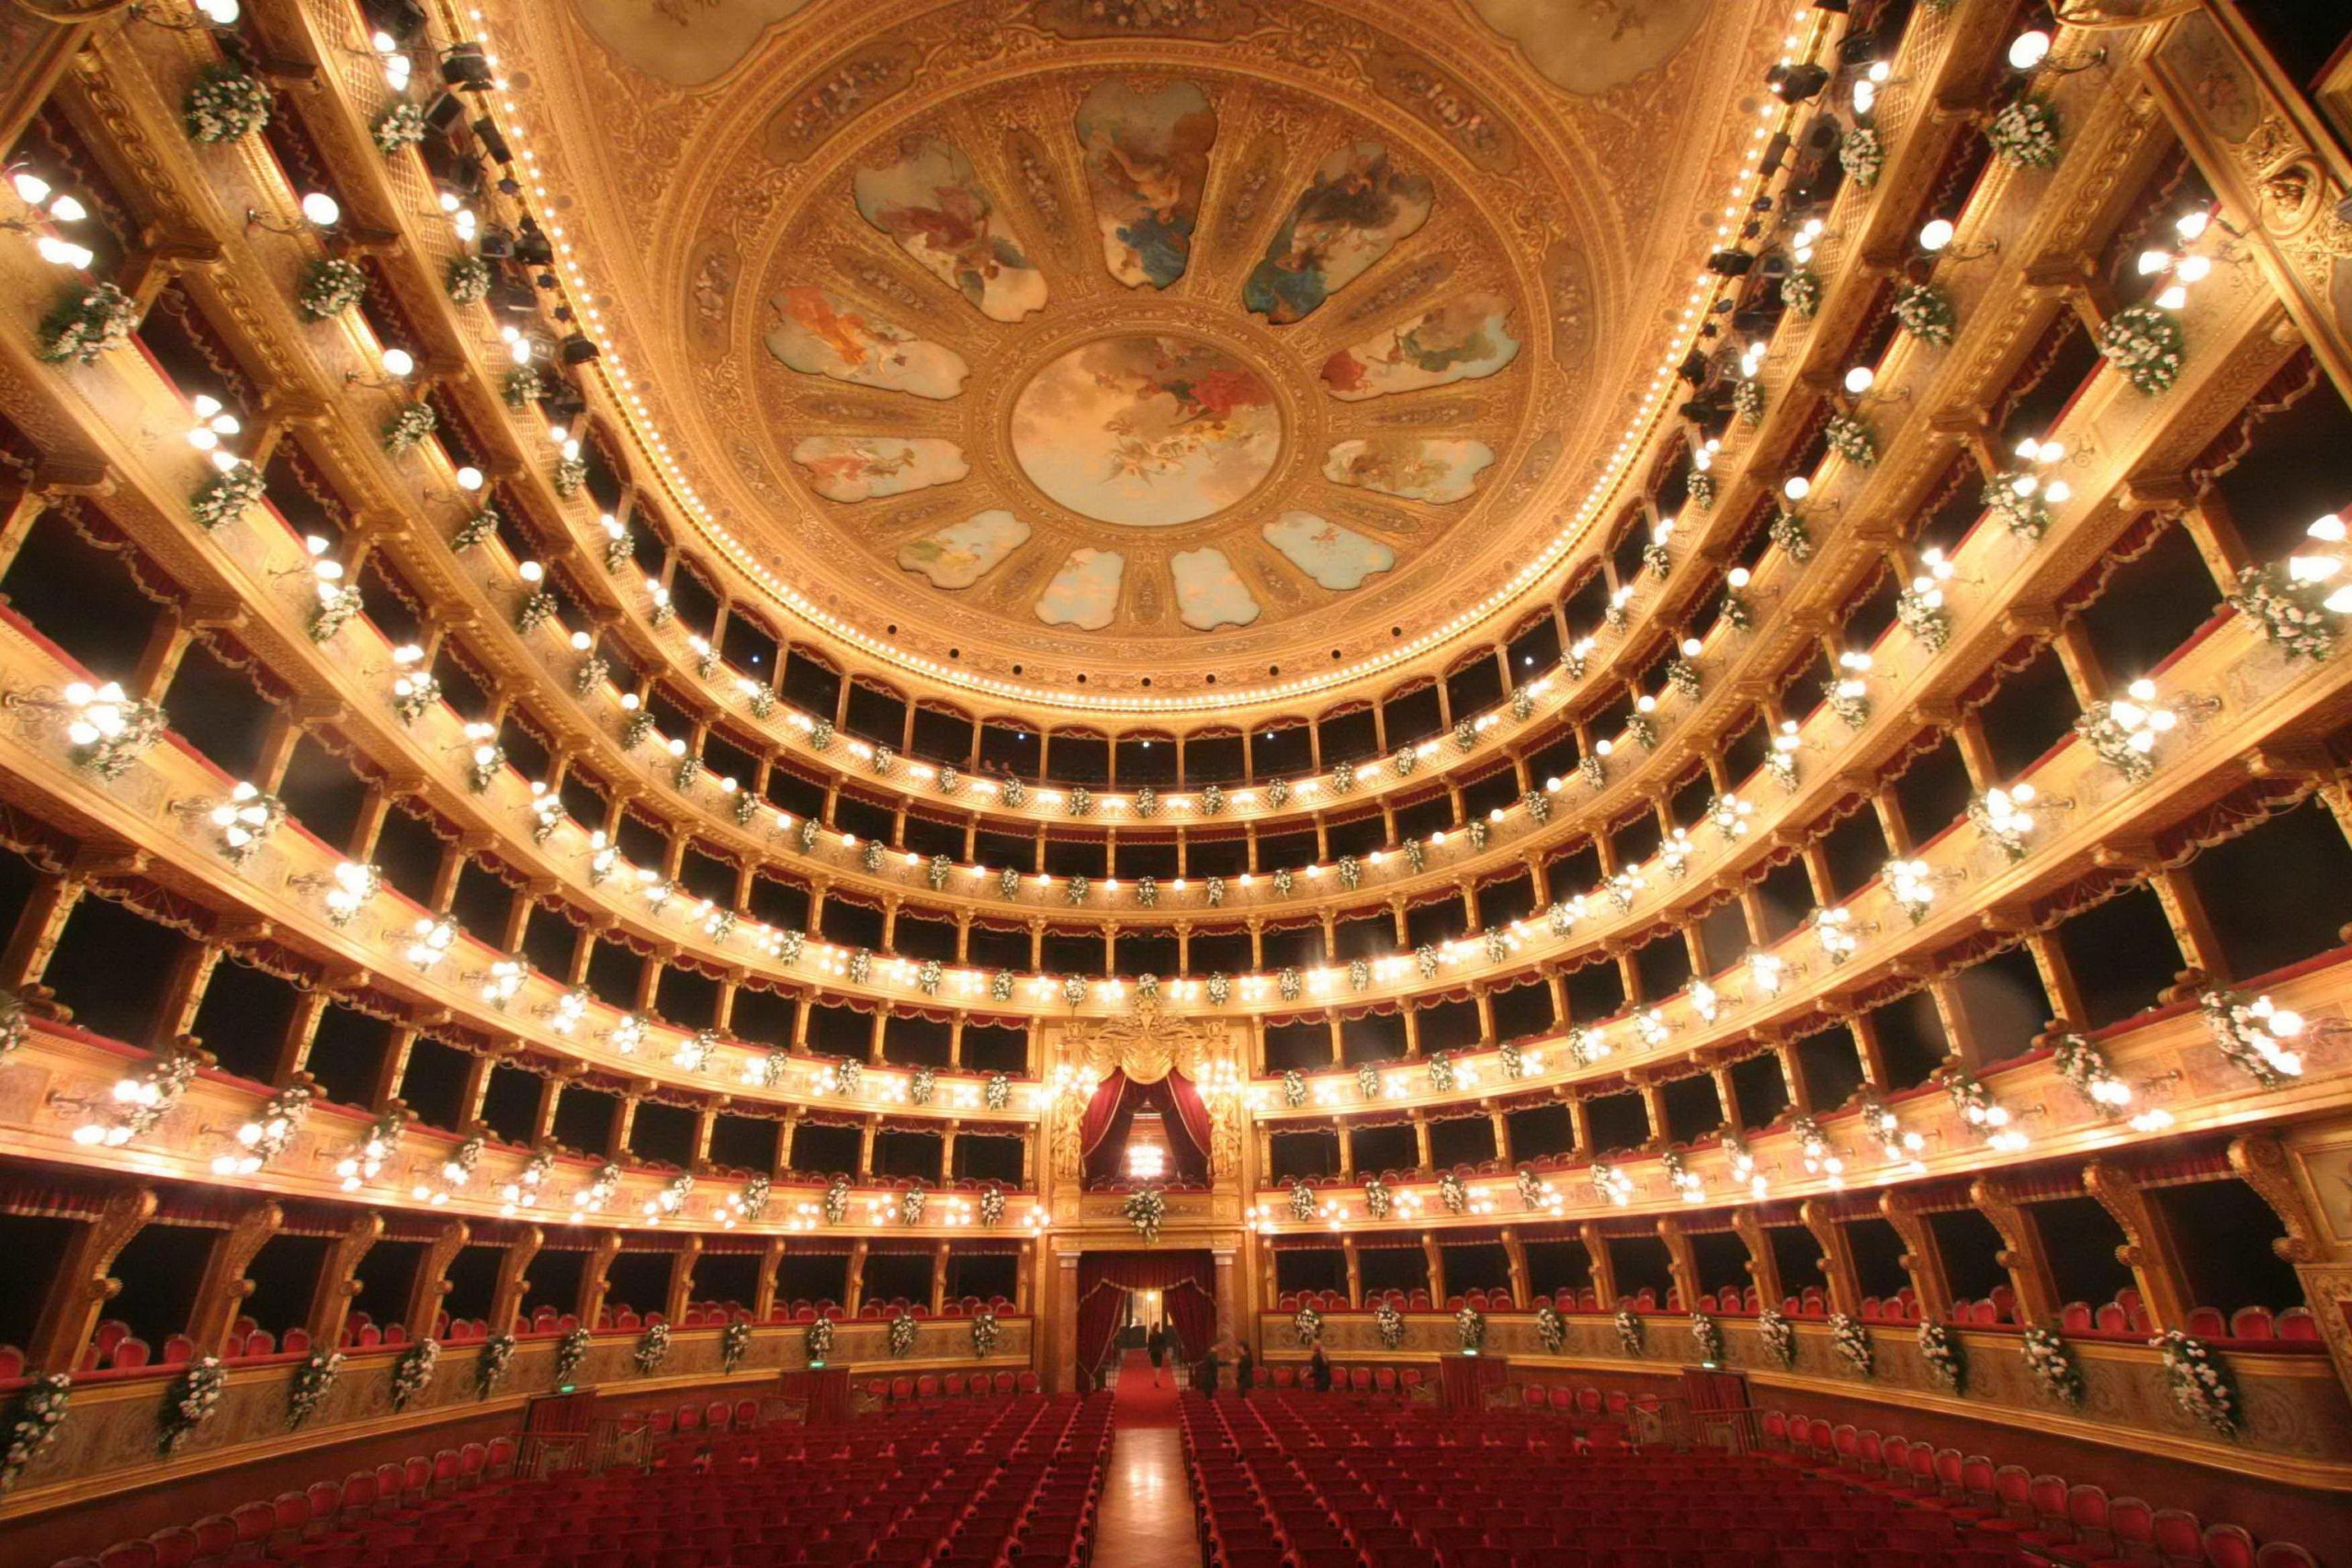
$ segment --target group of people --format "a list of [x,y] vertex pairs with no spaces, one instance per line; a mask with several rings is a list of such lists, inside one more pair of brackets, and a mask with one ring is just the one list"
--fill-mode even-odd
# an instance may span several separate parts
[[[1206,1397],[1215,1398],[1219,1389],[1224,1365],[1218,1345],[1213,1344],[1204,1358],[1193,1368],[1193,1386]],[[1147,1335],[1145,1348],[1152,1367],[1154,1387],[1159,1386],[1162,1369],[1172,1352],[1182,1348],[1164,1324],[1155,1325]],[[1233,1359],[1235,1391],[1242,1397],[1247,1398],[1254,1388],[1258,1371],[1255,1357],[1247,1344],[1236,1345]],[[1314,1346],[1303,1379],[1304,1385],[1316,1392],[1329,1393],[1333,1385],[1333,1371],[1320,1343]]]

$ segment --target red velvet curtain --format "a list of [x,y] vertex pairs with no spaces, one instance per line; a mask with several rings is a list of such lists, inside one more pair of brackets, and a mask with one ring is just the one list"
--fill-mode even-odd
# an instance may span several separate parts
[[1183,1284],[1162,1291],[1162,1300],[1170,1324],[1182,1347],[1182,1359],[1190,1364],[1204,1358],[1216,1335],[1216,1312],[1212,1290],[1202,1282],[1187,1280]]
[[1216,1318],[1213,1262],[1206,1250],[1083,1253],[1080,1262],[1078,1336],[1078,1361],[1080,1370],[1091,1377],[1109,1356],[1128,1291],[1159,1290],[1187,1359],[1204,1355],[1214,1333]]
[[1204,1174],[1206,1170],[1206,1157],[1212,1146],[1212,1127],[1210,1116],[1199,1090],[1186,1076],[1171,1071],[1164,1080],[1182,1131],[1202,1156]]
[[1128,1080],[1123,1069],[1114,1069],[1098,1087],[1086,1109],[1081,1121],[1081,1153],[1091,1157],[1110,1133],[1125,1102]]
[[1136,1083],[1116,1069],[1098,1086],[1081,1118],[1081,1147],[1087,1178],[1091,1180],[1117,1179],[1127,1130],[1138,1111],[1157,1109],[1166,1123],[1172,1166],[1179,1178],[1204,1182],[1209,1175],[1210,1118],[1196,1089],[1183,1076],[1172,1072],[1153,1084]]

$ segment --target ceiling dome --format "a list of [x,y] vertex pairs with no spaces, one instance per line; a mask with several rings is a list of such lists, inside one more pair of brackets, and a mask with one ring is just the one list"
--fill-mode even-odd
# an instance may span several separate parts
[[1233,0],[1057,0],[1014,8],[919,3],[822,9],[732,0],[686,12],[589,1],[503,18],[522,103],[554,126],[539,170],[571,197],[606,341],[638,370],[630,401],[722,550],[810,617],[947,675],[1158,694],[1344,674],[1428,649],[1460,612],[1556,560],[1652,379],[1704,241],[1693,219],[1712,165],[1746,151],[1745,69],[1774,43],[1745,6],[1737,28],[1696,28],[1702,6],[1659,0],[1606,19],[1527,0],[1457,0],[1444,19],[1370,0],[1267,8]]

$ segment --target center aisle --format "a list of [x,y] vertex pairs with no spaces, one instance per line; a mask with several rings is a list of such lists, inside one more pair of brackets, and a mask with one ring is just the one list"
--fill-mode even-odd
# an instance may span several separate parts
[[1197,1568],[1201,1562],[1193,1510],[1176,1421],[1178,1393],[1174,1368],[1162,1370],[1159,1388],[1154,1389],[1151,1366],[1141,1350],[1126,1351],[1114,1389],[1114,1441],[1093,1557],[1093,1568]]

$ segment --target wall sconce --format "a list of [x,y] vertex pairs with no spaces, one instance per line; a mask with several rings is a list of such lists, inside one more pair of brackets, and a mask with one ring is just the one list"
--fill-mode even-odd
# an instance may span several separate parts
[[302,195],[299,204],[300,219],[288,219],[265,213],[256,209],[248,209],[245,215],[246,227],[285,235],[297,235],[315,231],[330,230],[340,222],[341,213],[339,203],[325,192],[313,191]]
[[1937,218],[1924,224],[1917,238],[1919,254],[1931,260],[1939,259],[1960,263],[1998,254],[2001,244],[1996,238],[1955,244],[1955,225],[1949,220]]

